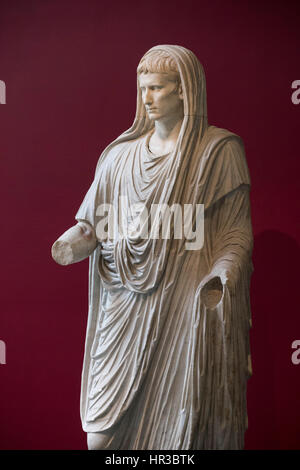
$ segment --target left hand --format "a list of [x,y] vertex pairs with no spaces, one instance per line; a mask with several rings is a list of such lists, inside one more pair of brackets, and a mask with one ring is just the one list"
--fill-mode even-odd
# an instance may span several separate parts
[[222,298],[224,290],[224,286],[228,283],[228,272],[224,269],[218,269],[214,268],[209,274],[204,277],[199,286],[200,290],[200,295],[201,299],[204,303],[207,308],[215,308]]

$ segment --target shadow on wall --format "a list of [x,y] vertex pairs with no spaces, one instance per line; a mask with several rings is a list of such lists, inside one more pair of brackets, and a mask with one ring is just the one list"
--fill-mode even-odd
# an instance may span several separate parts
[[286,234],[277,231],[267,230],[255,236],[253,258],[254,270],[251,283],[252,328],[250,336],[253,370],[253,376],[248,382],[248,415],[249,427],[245,437],[245,449],[300,449],[300,407],[297,390],[300,386],[300,367],[293,364],[291,360],[292,351],[291,344],[296,339],[300,339],[300,317],[296,302],[298,290],[298,270],[300,258],[300,251],[296,240]]

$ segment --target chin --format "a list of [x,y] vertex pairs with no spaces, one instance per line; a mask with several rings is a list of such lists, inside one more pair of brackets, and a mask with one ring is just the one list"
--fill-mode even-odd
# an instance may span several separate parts
[[155,121],[155,120],[159,119],[156,115],[152,114],[148,114],[148,116],[151,121]]
[[155,121],[162,119],[163,116],[159,115],[161,114],[155,113],[151,113],[149,114],[148,115],[150,120]]

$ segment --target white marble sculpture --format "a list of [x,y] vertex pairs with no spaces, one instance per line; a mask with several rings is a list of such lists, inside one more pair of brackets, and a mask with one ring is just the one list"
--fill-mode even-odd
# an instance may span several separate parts
[[[83,428],[88,434],[88,449],[175,449],[242,449],[244,444],[244,433],[247,426],[246,388],[251,369],[249,346],[250,311],[249,286],[252,269],[252,234],[249,198],[250,180],[241,139],[227,130],[208,125],[207,118],[205,74],[193,52],[179,46],[164,45],[154,47],[147,52],[138,66],[137,109],[133,125],[104,150],[99,160],[93,181],[76,216],[78,224],[63,234],[52,246],[52,256],[60,265],[71,264],[90,256],[89,307],[81,396],[81,415]],[[129,231],[122,237],[115,227],[111,234],[103,230],[109,220],[102,208],[114,206],[114,217],[120,216],[120,198],[126,199],[131,206],[139,204],[147,210],[142,225],[154,223],[149,214],[153,205],[204,205],[204,242],[200,249],[187,249],[186,236],[174,237],[175,221],[171,226],[170,237],[135,236]],[[132,224],[137,216],[130,213],[127,222]],[[192,221],[195,228],[196,217],[193,212]]]

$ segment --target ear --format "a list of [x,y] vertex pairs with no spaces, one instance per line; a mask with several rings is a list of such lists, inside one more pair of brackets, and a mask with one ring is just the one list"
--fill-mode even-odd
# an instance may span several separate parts
[[183,84],[179,83],[178,88],[178,94],[180,99],[182,100],[184,99],[183,96],[183,92],[182,85]]

